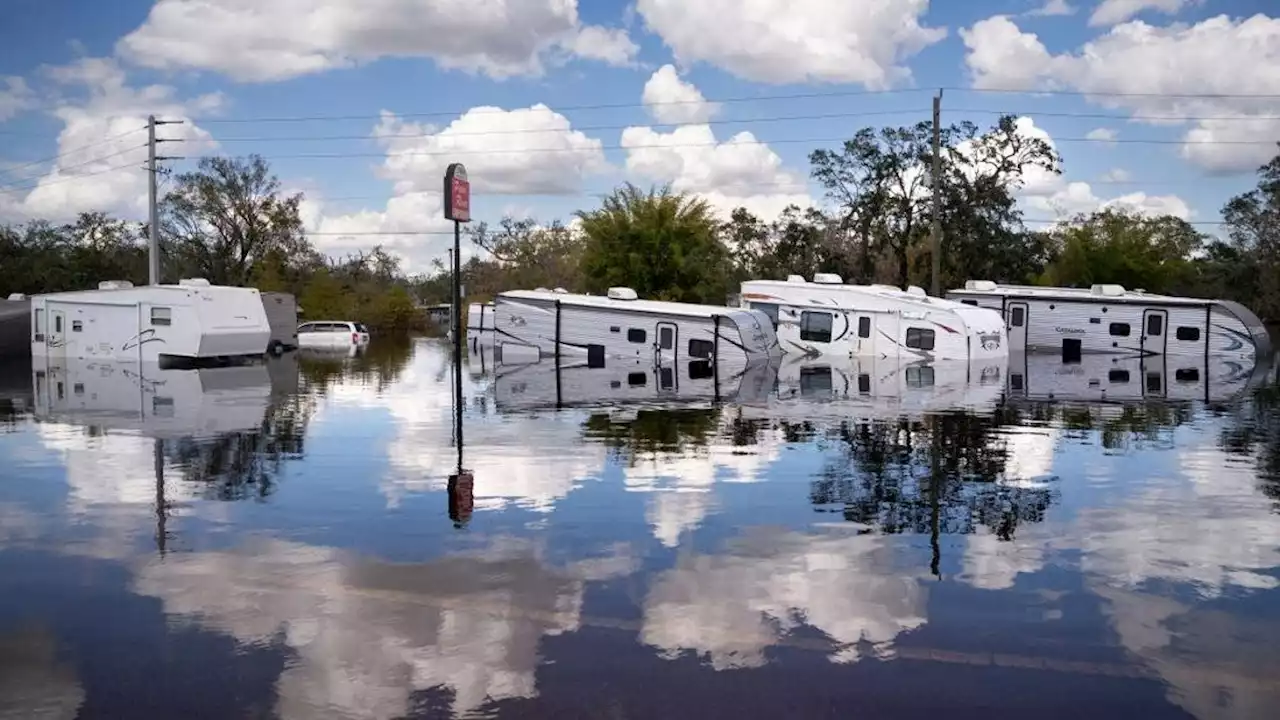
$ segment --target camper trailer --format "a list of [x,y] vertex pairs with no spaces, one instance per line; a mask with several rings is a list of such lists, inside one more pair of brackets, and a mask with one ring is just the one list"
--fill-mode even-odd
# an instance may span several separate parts
[[1008,356],[1005,325],[999,313],[929,296],[914,286],[905,291],[889,285],[845,285],[837,274],[816,274],[812,283],[795,274],[784,281],[762,280],[745,281],[741,286],[741,306],[765,312],[772,320],[784,353],[810,356],[869,357],[911,361],[971,361]]
[[1127,356],[1094,353],[1074,362],[1064,362],[1059,356],[1044,354],[1024,354],[1016,357],[1009,367],[1007,397],[1011,400],[1018,399],[1053,402],[1086,402],[1091,403],[1157,401],[1199,401],[1207,403],[1227,402],[1245,396],[1266,380],[1270,370],[1270,362],[1258,364],[1225,358],[1207,358],[1202,355]]
[[112,360],[122,362],[148,362],[218,360],[265,354],[271,331],[260,293],[257,289],[209,285],[204,279],[189,279],[176,284],[136,287],[126,281],[102,282],[97,290],[37,295],[31,298],[32,325],[31,348],[33,358]]
[[513,291],[501,293],[496,300],[495,339],[500,364],[515,364],[553,359],[558,367],[671,367],[684,362],[694,363],[695,372],[707,374],[731,372],[757,361],[765,362],[780,357],[777,339],[768,317],[758,311],[703,305],[641,300],[631,288],[614,287],[604,297],[553,291]]
[[1059,353],[1067,361],[1077,360],[1082,354],[1159,355],[1187,355],[1229,357],[1250,362],[1271,354],[1269,333],[1255,314],[1236,302],[1157,295],[1109,284],[1094,285],[1087,289],[1000,285],[992,281],[967,281],[963,290],[948,291],[949,299],[1001,313],[1007,322],[1010,352]]
[[29,355],[31,332],[31,319],[30,300],[23,294],[15,293],[0,301],[0,357]]

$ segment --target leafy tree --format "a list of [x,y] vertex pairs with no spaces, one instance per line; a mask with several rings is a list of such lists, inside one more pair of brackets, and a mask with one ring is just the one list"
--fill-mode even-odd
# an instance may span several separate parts
[[1255,189],[1233,198],[1227,202],[1222,211],[1227,237],[1227,246],[1219,249],[1221,255],[1247,258],[1253,267],[1246,269],[1247,285],[1236,285],[1238,294],[1232,293],[1223,296],[1245,300],[1266,319],[1280,319],[1280,154],[1258,170],[1259,182]]
[[1113,283],[1160,293],[1184,293],[1195,285],[1195,270],[1191,258],[1203,245],[1205,238],[1187,222],[1172,216],[1150,217],[1114,209],[1106,209],[1090,215],[1077,217],[1070,225],[1049,233],[1061,251],[1045,272],[1044,281],[1050,285],[1083,287],[1100,283]]
[[340,320],[350,318],[353,310],[351,299],[345,291],[341,282],[325,267],[316,272],[304,288],[298,300],[305,317],[311,319],[327,319]]
[[196,172],[178,175],[176,188],[165,196],[162,209],[162,226],[164,234],[171,244],[173,261],[182,273],[206,278],[214,284],[243,285],[249,283],[254,266],[274,251],[296,262],[313,258],[315,253],[305,237],[299,211],[302,194],[280,197],[281,185],[261,157],[255,155],[247,159],[219,157],[202,159]]
[[672,192],[669,187],[646,192],[627,183],[605,198],[600,209],[578,212],[587,241],[582,261],[587,289],[598,293],[612,286],[630,286],[643,298],[723,304],[730,288],[728,253],[717,237],[718,224],[709,205],[703,200]]
[[[576,289],[583,283],[580,265],[586,240],[582,233],[566,228],[557,221],[544,227],[532,219],[516,219],[505,216],[495,228],[481,221],[470,232],[472,242],[486,251],[505,272],[505,281],[515,288],[554,287]],[[492,293],[506,288],[482,288]]]

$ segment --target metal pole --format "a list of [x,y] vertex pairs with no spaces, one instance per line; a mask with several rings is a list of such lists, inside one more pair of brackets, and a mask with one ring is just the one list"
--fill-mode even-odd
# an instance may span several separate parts
[[157,124],[155,116],[151,114],[148,118],[148,164],[147,169],[148,179],[149,225],[149,285],[156,285],[160,284],[158,234],[157,185],[156,128]]
[[460,222],[455,221],[454,246],[452,255],[453,275],[453,317],[455,376],[454,388],[456,401],[455,408],[455,426],[457,453],[458,473],[463,471],[463,438],[462,415],[463,402],[462,387],[462,331],[463,333],[461,305],[460,260]]
[[941,189],[940,176],[941,172],[940,153],[940,121],[942,90],[933,99],[932,171],[931,175],[932,201],[931,254],[931,291],[933,296],[937,297],[941,295],[941,236],[940,201]]

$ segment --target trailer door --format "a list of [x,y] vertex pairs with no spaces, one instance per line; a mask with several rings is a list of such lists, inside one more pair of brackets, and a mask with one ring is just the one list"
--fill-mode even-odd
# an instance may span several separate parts
[[1143,325],[1141,339],[1141,348],[1144,354],[1154,354],[1165,355],[1167,342],[1167,324],[1168,314],[1166,309],[1146,309],[1143,315]]
[[1008,334],[1009,352],[1025,352],[1027,345],[1027,339],[1029,320],[1029,310],[1027,302],[1010,302],[1006,310],[1006,317]]
[[47,351],[50,356],[56,358],[66,358],[67,330],[65,312],[60,306],[51,303],[46,305],[48,313],[48,325],[46,339]]
[[675,323],[663,321],[656,324],[655,356],[654,361],[658,379],[659,391],[673,392],[677,389],[676,370],[678,363],[678,328]]

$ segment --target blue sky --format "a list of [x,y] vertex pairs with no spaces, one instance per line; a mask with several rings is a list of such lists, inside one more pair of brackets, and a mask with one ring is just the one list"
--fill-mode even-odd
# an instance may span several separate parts
[[[990,124],[1001,111],[1024,115],[1026,132],[1047,133],[1065,159],[1063,178],[1030,177],[1022,199],[1028,217],[1042,222],[1109,203],[1182,215],[1212,232],[1223,200],[1254,185],[1254,169],[1271,155],[1280,132],[1280,16],[1260,0],[996,0],[962,3],[914,0],[876,5],[828,0],[597,1],[521,0],[457,3],[440,0],[376,0],[358,5],[338,0],[121,0],[109,3],[17,0],[8,4],[0,63],[0,220],[62,219],[93,208],[138,218],[145,207],[141,124],[148,112],[187,122],[162,129],[162,136],[187,140],[163,147],[168,154],[259,153],[268,158],[286,187],[307,192],[306,218],[319,245],[334,255],[382,243],[403,255],[410,269],[424,269],[450,242],[445,227],[439,215],[439,170],[450,159],[467,163],[476,186],[474,212],[483,219],[513,213],[565,219],[624,179],[702,193],[724,212],[740,204],[768,217],[789,203],[822,203],[821,190],[808,181],[807,153],[833,145],[862,127],[927,121],[933,89],[944,86],[943,120]],[[516,112],[463,113],[481,106]]]

